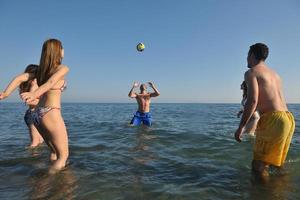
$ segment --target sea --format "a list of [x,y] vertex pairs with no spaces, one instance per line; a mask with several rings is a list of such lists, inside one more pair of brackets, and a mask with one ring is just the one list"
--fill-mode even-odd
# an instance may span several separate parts
[[27,199],[47,199],[54,200],[58,199],[107,200],[228,200],[295,200],[300,199],[300,121],[300,104],[289,104],[289,110],[294,113],[296,121],[296,128],[283,172],[272,170],[268,181],[263,181],[254,176],[251,171],[252,152],[255,138],[245,135],[241,143],[235,142],[234,133],[239,124],[239,120],[236,115],[240,108],[240,104],[182,104],[152,103],[151,108],[153,126],[149,128],[144,126],[133,127],[128,124],[137,108],[137,104],[74,103],[62,103],[62,112],[68,132],[70,154],[67,167],[59,173],[52,175],[48,174],[49,158],[49,150],[46,144],[34,149],[26,148],[30,142],[28,131],[23,119],[27,107],[21,103],[4,103],[0,102],[0,199],[14,200]]

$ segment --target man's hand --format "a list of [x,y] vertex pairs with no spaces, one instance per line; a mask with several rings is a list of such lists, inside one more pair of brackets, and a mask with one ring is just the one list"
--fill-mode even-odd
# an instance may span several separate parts
[[154,82],[148,82],[149,86],[154,90],[154,93],[150,93],[150,97],[156,97],[160,95],[160,94],[156,87],[153,83]]
[[151,82],[148,82],[149,85],[152,89],[154,86],[155,85]]
[[6,98],[7,98],[7,94],[5,92],[1,92],[0,95],[0,100],[2,100]]
[[135,88],[139,87],[140,84],[138,82],[134,82],[133,84],[133,88]]
[[135,92],[134,91],[135,88],[139,87],[140,84],[138,82],[134,82],[133,85],[133,86],[130,91],[128,95],[128,97],[132,98],[136,98],[137,96]]
[[37,99],[37,98],[33,92],[27,92],[20,94],[21,97],[24,102],[26,102],[26,104],[30,105],[30,103],[31,103]]
[[236,131],[235,134],[235,138],[237,142],[242,142],[241,137],[243,131],[243,127],[239,127]]

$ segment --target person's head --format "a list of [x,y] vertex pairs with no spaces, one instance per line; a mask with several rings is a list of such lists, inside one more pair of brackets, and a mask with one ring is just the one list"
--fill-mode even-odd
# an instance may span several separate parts
[[243,97],[246,97],[247,95],[247,85],[245,81],[243,81],[240,87],[241,89],[242,91],[243,89]]
[[142,84],[141,83],[140,88],[141,93],[147,90],[147,85],[146,84]]
[[25,92],[29,92],[30,91],[31,83],[36,77],[37,69],[38,69],[38,65],[37,65],[32,64],[28,65],[25,69],[24,73],[28,73],[31,74],[31,75],[28,81],[21,83],[19,87],[19,92],[21,93]]
[[50,39],[46,41],[45,41],[43,45],[42,50],[39,68],[38,66],[37,79],[38,85],[42,85],[43,84],[56,72],[57,68],[61,63],[64,56],[64,50],[60,41],[56,39]]
[[267,45],[266,45],[262,43],[257,43],[251,46],[250,47],[247,58],[248,68],[250,68],[258,64],[258,63],[263,61],[264,62],[267,58],[269,53],[269,49],[268,49]]

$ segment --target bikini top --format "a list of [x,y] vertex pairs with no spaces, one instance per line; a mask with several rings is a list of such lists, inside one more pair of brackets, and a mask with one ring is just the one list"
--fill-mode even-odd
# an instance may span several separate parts
[[62,92],[67,88],[67,84],[65,80],[64,79],[64,83],[61,87],[57,88],[52,88],[49,90],[60,90]]

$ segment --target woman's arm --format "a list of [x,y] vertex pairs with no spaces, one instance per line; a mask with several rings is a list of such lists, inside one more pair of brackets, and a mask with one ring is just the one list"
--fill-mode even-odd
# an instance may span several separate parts
[[33,101],[41,96],[49,90],[60,80],[68,73],[69,69],[68,67],[63,65],[63,66],[60,67],[58,71],[53,74],[48,80],[47,82],[42,85],[36,90],[33,92],[29,92],[23,93],[21,94],[21,98],[28,103]]
[[30,77],[31,79],[32,74],[27,73],[23,73],[19,75],[14,78],[9,84],[4,91],[0,93],[0,100],[7,98],[19,85],[20,87],[20,84],[29,80]]

